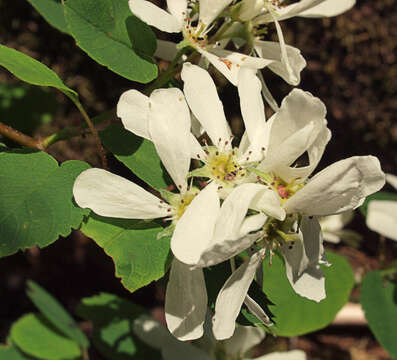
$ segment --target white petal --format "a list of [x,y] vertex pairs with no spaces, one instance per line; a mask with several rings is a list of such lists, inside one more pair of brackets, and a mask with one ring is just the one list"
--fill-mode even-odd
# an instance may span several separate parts
[[297,280],[293,282],[289,279],[292,287],[296,293],[304,297],[314,301],[319,302],[326,298],[325,285],[325,278],[319,266],[315,267],[311,267],[307,269],[302,273]]
[[239,73],[238,87],[238,91],[240,99],[241,112],[250,143],[258,142],[257,138],[261,139],[265,134],[266,128],[264,106],[261,93],[262,84],[256,75],[256,70],[248,68],[242,68]]
[[385,176],[380,167],[379,161],[376,157],[370,156],[363,156],[361,157],[352,157],[335,163],[325,169],[312,178],[307,185],[296,193],[284,203],[284,208],[287,213],[300,213],[304,215],[315,215],[322,216],[340,213],[349,210],[353,209],[360,205],[365,197],[377,191],[382,188],[385,182]]
[[145,22],[149,25],[153,26],[162,31],[169,32],[180,32],[182,27],[180,20],[147,0],[129,0],[129,6],[132,13]]
[[391,185],[397,190],[397,176],[390,174],[386,174],[386,181]]
[[230,338],[233,334],[235,330],[235,321],[239,313],[251,283],[255,275],[256,270],[262,259],[262,252],[257,252],[248,260],[243,263],[227,280],[220,291],[217,298],[215,306],[215,314],[213,318],[213,330],[215,338],[219,340]]
[[187,15],[187,7],[188,3],[187,0],[167,0],[167,6],[170,13],[178,20],[180,24],[183,24],[184,20]]
[[221,139],[223,143],[230,140],[231,132],[225,117],[222,103],[219,99],[215,85],[207,71],[195,65],[188,63],[184,63],[181,75],[184,85],[184,91],[186,98],[191,110],[206,131],[215,146],[219,144],[219,139]]
[[219,0],[215,1],[211,0],[200,0],[199,2],[200,6],[199,13],[200,11],[199,17],[199,19],[207,28],[215,19],[232,1],[233,0]]
[[184,193],[187,186],[186,178],[190,165],[191,146],[190,135],[190,113],[182,91],[176,88],[170,88],[168,89],[158,89],[153,92],[150,97],[149,131],[157,151],[165,167],[180,191]]
[[305,11],[309,10],[318,5],[328,0],[301,0],[299,1],[294,3],[283,8],[277,10],[277,17],[279,21],[291,18],[291,17],[298,16]]
[[[282,61],[282,57],[280,43],[276,42],[264,41],[256,40],[254,43],[254,47],[258,55],[262,58],[273,60],[275,61],[268,65],[269,69],[284,79],[288,83],[292,85],[298,85],[300,82],[300,75],[301,71],[305,68],[306,64],[305,60],[301,54],[300,50],[294,47],[287,45],[285,45],[286,54],[290,68],[288,69]],[[289,69],[291,72],[290,74]]]
[[251,209],[263,212],[268,215],[282,221],[284,220],[286,215],[285,210],[281,207],[280,202],[280,198],[276,192],[272,190],[268,189],[263,185],[262,191],[251,203],[250,207]]
[[149,98],[138,91],[133,89],[127,91],[122,94],[117,105],[117,116],[120,117],[124,127],[128,130],[139,136],[143,137],[151,141],[151,138],[148,129],[149,105]]
[[261,12],[264,8],[264,1],[262,0],[242,0],[238,16],[240,20],[246,21],[250,20],[254,17],[261,13]]
[[368,227],[372,230],[377,232],[382,235],[386,237],[397,241],[397,201],[383,201],[373,200],[369,202],[368,211],[366,219],[366,223]]
[[236,52],[226,50],[219,48],[212,49],[210,53],[202,49],[198,48],[197,50],[205,57],[207,58],[210,63],[228,79],[233,85],[237,86],[238,82],[238,76],[239,72],[242,67],[247,67],[253,69],[260,69],[265,67],[274,61],[273,60],[263,59],[257,57],[253,57],[249,56]]
[[78,176],[74,184],[73,192],[76,202],[80,207],[89,208],[97,214],[102,216],[132,219],[151,219],[163,217],[171,214],[167,211],[168,205],[160,203],[160,199],[145,190],[127,179],[111,173],[102,169],[93,168],[84,171]]
[[263,96],[266,101],[270,106],[274,112],[278,112],[279,111],[279,107],[277,102],[274,98],[266,84],[264,80],[263,76],[261,72],[258,72],[259,77],[262,84],[262,92]]
[[300,228],[302,233],[305,252],[308,260],[308,267],[312,266],[316,266],[322,258],[324,254],[323,241],[323,237],[320,224],[316,218],[303,217],[302,219]]
[[181,261],[187,264],[195,264],[199,261],[201,253],[206,249],[213,236],[215,224],[220,208],[220,202],[217,190],[217,184],[212,182],[203,189],[193,200],[189,205],[182,216],[177,223],[171,241],[171,249],[175,256]]
[[168,41],[161,40],[157,40],[157,48],[154,54],[154,56],[166,61],[172,61],[175,57],[177,53],[178,49],[176,47],[176,43]]
[[201,269],[192,270],[186,265],[174,259],[171,267],[169,279],[167,286],[165,304],[165,315],[168,328],[173,335],[180,340],[190,340],[200,338],[203,334],[203,326],[207,309],[208,302],[206,288],[203,272]]
[[320,223],[320,225],[323,231],[333,232],[341,230],[353,219],[354,213],[353,211],[348,211],[343,213],[335,215],[327,216],[319,219]]
[[[244,301],[244,303],[247,307],[249,311],[259,319],[264,325],[269,326],[273,325],[273,324],[269,317],[259,305],[259,304],[255,301],[248,295],[247,295]],[[257,276],[256,281],[258,281],[258,277]],[[261,267],[258,268],[261,269]]]
[[312,17],[316,18],[321,17],[330,17],[339,15],[351,9],[355,4],[357,0],[327,0],[322,2],[322,3],[307,10],[299,13],[299,16],[306,17]]
[[291,350],[293,351],[283,352],[276,352],[268,354],[255,358],[255,360],[305,360],[307,359],[306,355],[303,351],[299,350]]
[[250,349],[255,346],[259,344],[265,337],[265,331],[257,327],[251,326],[237,326],[233,335],[230,339],[225,340],[223,343],[226,353],[233,358],[235,358],[237,354],[243,355]]

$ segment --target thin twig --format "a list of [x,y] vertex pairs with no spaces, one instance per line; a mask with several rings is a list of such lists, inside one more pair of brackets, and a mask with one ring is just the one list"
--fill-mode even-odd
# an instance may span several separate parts
[[45,150],[40,141],[22,133],[15,129],[1,122],[0,123],[0,133],[10,139],[20,144],[34,149],[41,150]]

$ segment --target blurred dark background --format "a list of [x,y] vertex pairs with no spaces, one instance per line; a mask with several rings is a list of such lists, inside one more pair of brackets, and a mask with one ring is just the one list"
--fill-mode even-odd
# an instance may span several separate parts
[[[395,0],[358,0],[356,6],[344,15],[329,19],[291,19],[283,22],[282,26],[286,42],[300,49],[308,64],[302,75],[301,87],[319,97],[327,106],[329,127],[334,134],[319,168],[346,157],[371,154],[379,158],[385,172],[397,174],[397,123],[396,119],[397,101],[397,13]],[[81,298],[102,291],[116,293],[151,308],[161,306],[163,301],[162,284],[153,284],[132,294],[126,291],[115,277],[112,260],[96,245],[76,230],[71,235],[42,250],[33,249],[0,260],[0,339],[3,343],[11,323],[24,313],[34,309],[25,296],[25,279],[33,279],[57,296],[71,312]],[[73,39],[51,27],[26,1],[20,0],[13,2],[0,0],[0,42],[28,54],[49,66],[72,88],[79,92],[82,102],[90,114],[94,116],[114,107],[121,93],[130,88],[143,89],[142,85],[124,79],[96,63],[77,47]],[[37,137],[48,135],[59,129],[82,121],[80,115],[69,100],[54,90],[31,87],[21,83],[4,70],[0,72],[0,120]],[[333,328],[288,341],[309,352],[312,359],[389,359],[367,329],[337,329]],[[358,213],[350,226],[365,237],[358,250],[345,245],[331,246],[349,259],[359,279],[367,271],[378,266],[378,235],[366,230],[362,216]],[[94,166],[100,164],[91,136],[58,143],[48,151],[59,160],[77,159],[86,161]],[[265,77],[269,87],[279,101],[290,91],[291,87],[266,70]],[[236,89],[227,85],[220,93],[225,106],[238,112]],[[111,170],[123,173],[123,168],[110,157]],[[396,250],[395,244],[388,241],[391,256]]]

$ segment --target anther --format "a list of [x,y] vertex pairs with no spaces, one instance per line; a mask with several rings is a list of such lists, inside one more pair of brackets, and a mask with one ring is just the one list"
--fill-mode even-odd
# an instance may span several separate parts
[[313,216],[309,216],[309,219],[313,219]]
[[249,153],[249,155],[252,154],[252,151],[249,151],[248,155]]
[[181,203],[183,204],[184,203],[184,199],[181,199]]
[[196,158],[200,158],[200,155],[199,154],[195,155],[198,157]]
[[218,156],[219,155],[219,151],[216,151],[216,155]]
[[223,187],[222,186],[218,186],[218,190],[221,190]]
[[169,208],[168,207],[167,212],[171,212],[171,208]]

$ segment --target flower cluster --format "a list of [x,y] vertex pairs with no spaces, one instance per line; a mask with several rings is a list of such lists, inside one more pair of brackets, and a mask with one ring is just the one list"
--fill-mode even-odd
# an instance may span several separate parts
[[[352,1],[322,0],[303,0],[284,7],[280,1],[256,0],[191,1],[167,0],[169,13],[144,0],[130,0],[130,9],[141,19],[163,31],[181,33],[184,39],[178,44],[159,42],[158,55],[168,58],[174,56],[179,49],[191,48],[202,57],[198,65],[185,61],[181,69],[183,91],[177,88],[157,89],[147,96],[134,89],[122,94],[117,106],[117,113],[126,129],[153,142],[159,156],[175,185],[176,192],[163,190],[151,192],[121,177],[101,169],[87,169],[76,180],[73,191],[77,204],[103,216],[132,219],[162,219],[170,224],[158,236],[170,235],[173,258],[166,291],[165,308],[168,330],[180,340],[198,339],[203,335],[208,303],[206,285],[203,269],[230,260],[233,272],[219,291],[212,319],[212,332],[217,340],[233,337],[235,322],[243,304],[266,326],[272,325],[268,315],[247,293],[260,265],[267,254],[281,253],[284,258],[287,277],[295,292],[311,300],[320,301],[326,297],[325,280],[320,265],[330,266],[325,257],[322,232],[318,219],[324,216],[346,213],[360,206],[367,196],[379,190],[385,184],[385,177],[376,158],[372,156],[356,156],[338,161],[312,176],[320,161],[331,136],[326,119],[326,108],[320,99],[300,89],[294,89],[285,97],[280,106],[272,106],[275,112],[268,120],[265,115],[263,97],[275,105],[258,70],[266,66],[291,84],[297,85],[305,62],[298,49],[285,45],[279,21],[294,17],[333,16],[353,6]],[[245,132],[239,142],[232,133],[214,82],[207,70],[205,59],[237,86]],[[260,36],[271,22],[275,24],[279,42],[263,41]],[[248,54],[224,49],[233,40],[238,51],[248,45]],[[248,256],[237,268],[235,261],[244,250]]]

